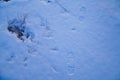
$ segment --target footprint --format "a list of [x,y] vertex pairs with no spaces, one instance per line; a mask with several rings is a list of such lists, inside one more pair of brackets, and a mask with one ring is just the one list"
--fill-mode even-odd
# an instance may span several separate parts
[[48,39],[52,39],[52,32],[49,30],[44,30],[43,37],[43,38]]
[[68,52],[67,55],[67,73],[69,76],[73,76],[75,73],[75,68],[74,61],[75,63],[74,58],[74,53],[72,52]]
[[37,47],[34,45],[29,45],[27,46],[28,50],[27,52],[31,55],[33,56],[37,55]]
[[50,49],[52,52],[58,52],[59,50],[59,48],[58,47],[54,47]]
[[53,2],[50,0],[40,0],[40,3],[41,1],[44,5],[48,5],[46,4]]
[[26,57],[22,60],[25,62],[27,62],[28,58]]
[[28,59],[26,56],[23,60],[23,66],[26,67],[27,67],[27,63]]
[[82,6],[81,6],[79,10],[81,11],[79,12],[85,12],[86,11],[86,7]]
[[32,49],[34,50],[30,49],[29,48],[28,53],[33,56],[37,55],[36,50]]
[[86,18],[83,16],[79,16],[79,20],[82,21]]
[[74,58],[74,53],[72,52],[68,52],[67,55],[68,58]]
[[26,67],[29,65],[26,63],[24,63],[23,66]]
[[10,57],[5,60],[9,63],[12,63],[14,58],[15,58],[15,55],[13,54],[9,56]]
[[74,74],[75,70],[75,69],[74,65],[68,65],[67,68],[68,66],[67,70],[68,68],[68,74],[69,76],[73,76],[75,73]]

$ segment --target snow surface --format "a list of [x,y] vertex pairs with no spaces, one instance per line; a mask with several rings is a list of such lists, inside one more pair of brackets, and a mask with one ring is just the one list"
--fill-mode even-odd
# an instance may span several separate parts
[[[8,2],[0,2],[0,80],[120,80],[120,0],[48,0],[12,0]],[[27,39],[23,41],[17,38],[15,33],[10,33],[7,29],[8,21],[15,18],[20,18],[25,15],[29,15],[27,17],[26,24],[27,28],[31,30],[34,35],[32,39]]]

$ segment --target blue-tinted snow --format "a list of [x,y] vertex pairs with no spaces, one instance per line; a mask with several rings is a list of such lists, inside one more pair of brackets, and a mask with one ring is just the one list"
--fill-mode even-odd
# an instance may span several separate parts
[[[120,80],[120,35],[119,37],[120,31],[120,0],[12,0],[8,2],[0,2],[0,80]],[[24,42],[17,38],[15,34],[11,34],[7,29],[8,21],[15,18],[20,18],[24,16],[24,15],[28,15],[26,22],[26,27],[35,34],[33,40],[27,39]]]

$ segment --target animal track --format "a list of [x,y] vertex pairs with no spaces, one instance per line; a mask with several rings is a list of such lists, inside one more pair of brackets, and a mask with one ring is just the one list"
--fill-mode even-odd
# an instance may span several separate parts
[[26,56],[23,60],[23,63],[24,67],[27,67],[27,63],[28,59]]
[[58,52],[59,50],[59,48],[58,47],[55,47],[51,48],[51,51],[54,52]]
[[[40,57],[41,60],[45,62],[46,65],[50,67],[51,71],[55,73],[58,73],[58,71],[55,66],[51,63],[49,61],[40,51],[40,48],[42,51],[42,46],[41,45],[36,42],[38,41],[30,41],[30,44],[29,42],[27,43],[28,42],[25,43],[27,47],[28,51],[29,54],[34,55]],[[24,58],[23,62],[24,60],[24,66],[26,67],[28,65],[27,62],[27,58]],[[55,52],[56,50],[58,48],[55,48]]]
[[82,21],[86,18],[83,16],[79,16],[79,20]]
[[13,54],[11,55],[10,56],[10,57],[5,60],[9,63],[13,62],[13,60],[15,57],[15,55]]
[[81,11],[79,12],[85,12],[86,11],[86,7],[82,6],[82,8],[81,6],[79,10]]
[[68,74],[69,76],[73,76],[74,74],[75,69],[74,65],[70,65],[66,66],[68,67]]
[[75,70],[74,59],[74,53],[72,52],[68,52],[67,55],[67,73],[69,76],[73,76],[75,74]]

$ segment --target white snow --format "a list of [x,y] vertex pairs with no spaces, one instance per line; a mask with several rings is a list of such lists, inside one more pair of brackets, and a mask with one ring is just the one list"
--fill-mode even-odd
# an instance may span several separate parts
[[[0,80],[120,80],[120,35],[119,37],[120,31],[120,0],[12,0],[8,2],[0,2]],[[18,19],[26,15],[27,15],[26,23],[26,27],[33,33],[34,37],[33,36],[31,41],[31,39],[26,39],[23,41],[18,38],[15,33],[10,33],[7,29],[8,21],[18,17]]]

